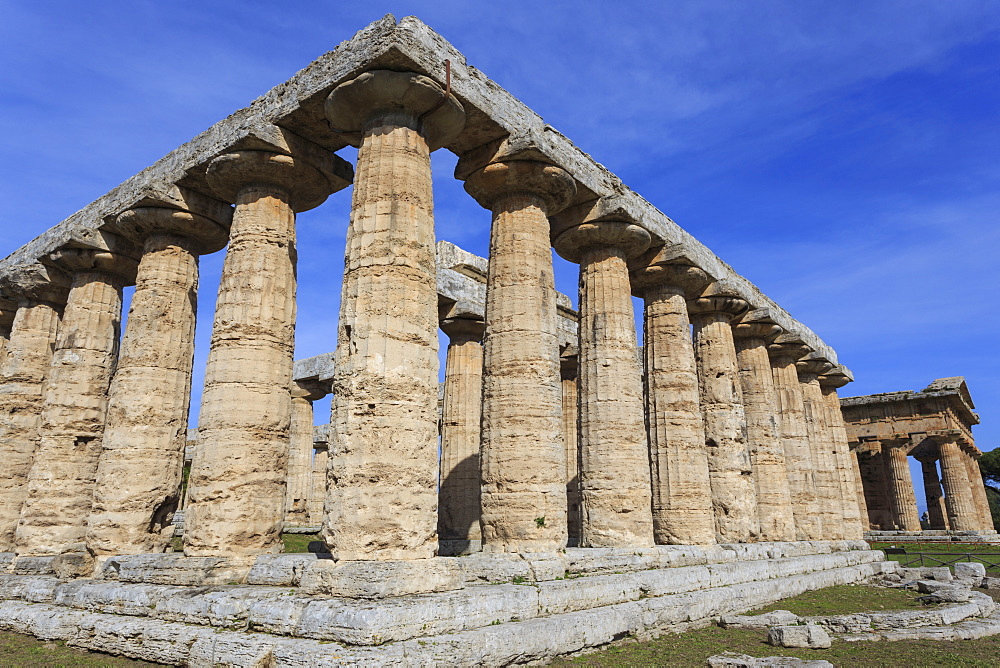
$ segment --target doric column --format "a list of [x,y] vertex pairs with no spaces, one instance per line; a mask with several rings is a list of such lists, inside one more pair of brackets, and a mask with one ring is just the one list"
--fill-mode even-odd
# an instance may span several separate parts
[[173,535],[173,514],[179,505],[193,361],[198,278],[198,255],[220,250],[228,240],[229,207],[218,202],[216,220],[192,212],[163,207],[139,207],[120,214],[115,229],[143,247],[117,368],[109,389],[107,419],[97,471],[92,512],[88,522],[87,545],[97,555],[165,552]]
[[823,538],[814,480],[815,468],[808,438],[802,389],[797,373],[796,361],[809,353],[811,349],[790,333],[780,335],[768,348],[778,407],[781,438],[789,484],[797,540],[819,540]]
[[560,365],[557,330],[557,314],[548,217],[566,207],[575,192],[575,182],[563,169],[534,160],[505,160],[493,162],[471,174],[464,184],[467,191],[493,214],[486,295],[486,324],[484,347],[482,462],[482,520],[484,552],[556,551],[567,543],[567,512],[565,448],[562,437]]
[[937,468],[937,458],[925,456],[917,458],[921,464],[924,492],[928,510],[929,528],[933,530],[948,530],[943,494]]
[[16,533],[15,548],[19,554],[50,555],[84,551],[88,517],[91,511],[98,460],[101,451],[110,382],[118,357],[123,286],[135,280],[136,261],[116,253],[90,250],[66,249],[53,253],[52,260],[74,273],[48,377],[41,417],[40,440],[28,478],[28,491]]
[[329,447],[316,448],[312,461],[311,488],[308,504],[309,526],[319,526],[323,524],[325,513],[325,507],[328,485]]
[[868,528],[867,513],[863,511],[863,494],[860,490],[860,479],[856,461],[850,451],[846,427],[841,410],[837,390],[853,380],[844,366],[839,365],[819,377],[825,412],[825,421],[832,440],[834,460],[840,490],[841,512],[844,528],[844,539],[862,539],[864,531]]
[[993,524],[980,467],[977,460],[978,453],[973,446],[967,446],[963,449],[971,489],[975,503],[980,512],[981,522],[980,530],[994,531]]
[[908,463],[907,449],[909,440],[887,444],[883,449],[889,475],[888,485],[889,503],[896,529],[904,531],[917,531],[921,530],[912,480]]
[[733,329],[739,366],[739,377],[747,426],[747,440],[750,446],[751,461],[755,486],[761,541],[795,541],[794,522],[788,476],[779,431],[777,402],[767,345],[784,330],[769,320],[753,321],[745,316]]
[[451,551],[467,552],[481,542],[480,517],[480,439],[482,404],[482,379],[483,359],[482,340],[484,329],[484,321],[465,318],[456,318],[443,321],[440,328],[450,337],[446,358],[441,439],[440,483],[438,513],[438,533],[440,541],[461,541],[463,545],[454,545]]
[[291,403],[289,392],[293,362],[296,288],[295,271],[296,252],[295,213],[314,208],[345,183],[342,172],[335,174],[332,166],[302,152],[292,154],[262,150],[238,150],[218,156],[208,165],[208,183],[222,200],[235,203],[229,245],[223,265],[205,377],[199,421],[199,443],[191,466],[189,502],[185,512],[184,552],[189,556],[243,556],[279,552],[282,546],[280,535],[283,522]]
[[632,288],[644,299],[644,326],[645,390],[652,486],[652,504],[655,542],[659,544],[711,544],[715,542],[715,524],[697,372],[686,298],[698,295],[710,281],[703,271],[687,264],[674,264],[655,256],[631,273]]
[[856,446],[861,445],[856,443],[849,443],[848,457],[850,465],[853,468],[855,484],[854,492],[858,500],[859,518],[862,534],[872,528],[872,514],[869,508],[869,501],[862,475],[862,471],[860,463],[860,456]]
[[337,87],[326,100],[326,116],[333,128],[355,134],[359,145],[340,311],[333,413],[338,439],[338,451],[331,461],[330,474],[336,481],[336,494],[328,498],[323,538],[339,560],[428,558],[437,550],[438,321],[433,207],[430,152],[455,138],[464,126],[464,109],[433,80],[412,72],[370,71]]
[[566,457],[566,472],[568,545],[574,547],[579,546],[582,533],[582,521],[580,499],[579,472],[578,429],[578,356],[576,346],[560,354],[560,364],[562,395],[562,415],[563,435]]
[[708,452],[710,478],[717,540],[722,543],[749,542],[756,540],[759,534],[755,483],[746,436],[746,423],[731,321],[747,311],[747,302],[734,296],[719,295],[701,297],[687,302],[692,319],[695,355],[697,361],[702,411],[705,419],[705,441]]
[[650,234],[638,225],[611,220],[581,223],[561,232],[553,243],[558,253],[566,259],[580,264],[579,291],[579,468],[582,524],[581,547],[636,547],[653,545],[649,460],[644,417],[642,384],[627,262],[647,249],[650,241]]
[[[0,477],[0,552],[13,551],[15,530],[27,492],[27,480],[39,439],[39,430],[45,384],[48,375],[66,293],[65,285],[50,285],[48,289],[25,289],[19,286],[7,291],[17,298],[17,308],[10,332],[6,356],[0,367],[0,458],[3,463],[3,473]],[[50,272],[39,265],[38,270],[46,273]]]
[[937,437],[949,529],[956,531],[977,530],[980,522],[971,489],[967,467],[963,459],[964,455],[955,436],[943,435]]
[[291,404],[285,509],[285,525],[298,527],[311,525],[308,505],[313,486],[314,418],[313,401],[323,398],[327,394],[318,383],[293,380],[290,386]]
[[834,451],[833,438],[828,428],[826,417],[826,406],[817,376],[833,368],[831,363],[815,354],[796,362],[799,381],[802,387],[804,413],[808,438],[814,469],[814,482],[822,529],[822,539],[835,540],[844,538],[843,502]]

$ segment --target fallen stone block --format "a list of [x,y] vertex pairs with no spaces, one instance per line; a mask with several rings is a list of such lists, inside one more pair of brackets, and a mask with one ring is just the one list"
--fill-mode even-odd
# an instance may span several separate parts
[[720,618],[720,625],[724,628],[749,629],[765,629],[776,626],[785,626],[798,624],[800,620],[798,616],[786,610],[776,610],[768,613],[757,615],[725,615]]
[[935,593],[941,590],[964,589],[968,588],[960,583],[952,582],[942,582],[934,580],[920,580],[916,582],[917,590],[918,592],[928,594]]
[[969,563],[958,563],[954,564],[954,576],[956,579],[968,581],[974,586],[979,586],[986,576],[986,569],[984,564],[975,562]]
[[900,568],[898,572],[904,580],[913,580],[930,579],[945,582],[950,582],[953,578],[951,571],[948,567],[920,567],[916,568]]
[[990,577],[986,577],[981,584],[981,587],[985,589],[989,589],[993,590],[1000,589],[1000,578]]
[[825,668],[833,668],[833,664],[824,660],[810,660],[793,657],[768,657],[756,658],[748,655],[730,652],[708,657],[707,664],[710,668]]
[[461,589],[464,585],[463,571],[456,558],[436,558],[423,560],[345,561],[319,560],[307,568],[301,578],[300,588],[307,594],[324,594],[349,598],[375,599]]
[[767,642],[774,646],[793,648],[813,648],[818,649],[831,647],[832,642],[828,633],[821,626],[813,624],[798,626],[782,626],[774,627],[769,630]]

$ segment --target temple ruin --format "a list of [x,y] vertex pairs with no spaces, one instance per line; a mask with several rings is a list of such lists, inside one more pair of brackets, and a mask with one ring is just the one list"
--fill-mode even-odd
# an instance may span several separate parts
[[[867,523],[862,482],[850,451],[837,390],[853,379],[832,348],[670,219],[486,76],[419,19],[386,17],[0,261],[0,459],[0,628],[159,662],[190,665],[507,664],[543,660],[633,635],[685,630],[811,589],[860,580],[896,568],[861,540]],[[296,215],[353,186],[339,324],[331,355],[294,362]],[[481,224],[491,232],[488,262],[435,238],[430,153],[444,149],[459,156],[455,176],[485,210]],[[199,256],[226,248],[186,494],[181,494],[188,426]],[[552,249],[581,268],[578,313],[554,288]],[[308,554],[280,554],[284,527],[319,526],[324,549]],[[315,429],[311,402],[329,393],[334,401],[328,429]],[[951,446],[945,478],[971,466],[959,440],[942,439]],[[956,528],[979,517],[972,497],[948,516]],[[183,551],[171,551],[175,514],[183,502]],[[438,329],[450,337],[439,397]],[[135,285],[126,328],[120,333],[122,289]],[[641,353],[630,297],[643,299]],[[359,147],[355,165],[336,155],[347,145]]]
[[[870,528],[879,532],[924,532],[923,538],[946,533],[961,535],[967,540],[981,534],[994,541],[994,529],[978,459],[983,453],[975,446],[971,427],[980,422],[964,377],[936,379],[923,390],[886,393],[841,399],[841,404],[850,444],[859,466],[864,505],[867,509]],[[926,531],[921,527],[908,457],[916,458],[920,462],[929,524]]]

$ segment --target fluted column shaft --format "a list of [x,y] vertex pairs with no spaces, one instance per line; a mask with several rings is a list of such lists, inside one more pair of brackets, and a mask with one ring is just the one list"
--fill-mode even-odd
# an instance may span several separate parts
[[890,507],[894,515],[894,521],[898,530],[907,531],[921,531],[912,480],[908,463],[908,458],[905,448],[900,446],[886,448],[885,453],[889,476],[889,495]]
[[3,463],[3,474],[0,478],[0,552],[13,550],[15,530],[27,492],[27,480],[39,439],[39,430],[45,384],[50,369],[53,349],[59,327],[61,307],[53,303],[22,299],[19,303],[11,330],[7,354],[0,368],[0,458]]
[[854,492],[858,501],[859,515],[859,520],[861,525],[862,533],[871,529],[872,525],[871,514],[868,508],[868,498],[865,492],[860,463],[857,452],[849,449],[848,456],[850,465],[853,469],[855,484]]
[[994,528],[982,476],[980,467],[976,458],[967,452],[965,461],[967,468],[970,485],[976,505],[979,510],[981,518],[980,530],[993,530]]
[[799,369],[799,380],[802,386],[804,413],[809,445],[813,456],[814,472],[814,481],[822,528],[822,535],[824,540],[835,540],[844,538],[844,520],[842,514],[843,501],[836,462],[832,435],[827,427],[825,405],[817,373]]
[[275,159],[266,154],[259,156],[234,155],[232,159],[218,164],[217,180],[238,180],[240,161],[260,171],[257,178],[239,188],[217,300],[199,421],[199,443],[191,466],[189,500],[185,515],[184,549],[187,556],[235,556],[280,552],[282,545],[280,537],[283,522],[291,400],[289,394],[294,350],[295,302],[295,220],[288,186],[276,177],[270,179],[268,161]]
[[575,355],[561,358],[562,414],[563,435],[566,457],[566,473],[568,546],[579,547],[582,531],[582,522],[580,500],[579,475],[578,428],[578,357]]
[[860,481],[856,463],[850,450],[846,428],[836,387],[830,381],[821,377],[820,381],[825,411],[824,417],[830,437],[832,438],[833,458],[839,486],[840,514],[843,524],[843,537],[852,540],[861,539],[867,527],[867,522],[862,513],[863,498],[859,496]]
[[88,517],[91,511],[98,460],[101,451],[110,382],[118,355],[124,278],[107,271],[87,269],[75,271],[49,372],[41,417],[40,440],[28,478],[28,490],[15,538],[16,550],[19,554],[48,555],[84,551]]
[[[653,282],[642,292],[644,303],[644,344],[650,463],[652,483],[652,503],[655,541],[659,544],[711,544],[716,541],[708,458],[705,443],[697,370],[684,287],[672,281]],[[680,271],[699,272],[692,267]]]
[[456,319],[442,322],[442,329],[451,337],[446,355],[441,440],[441,459],[438,522],[439,540],[468,541],[480,541],[480,439],[482,404],[482,380],[483,358],[482,340],[484,325],[482,321],[467,319]]
[[306,526],[310,524],[308,504],[313,485],[312,478],[314,441],[313,437],[314,417],[312,395],[310,391],[293,381],[291,388],[291,405],[285,510],[285,525],[290,526]]
[[751,460],[756,488],[757,508],[760,526],[760,541],[795,541],[795,534],[790,491],[784,453],[780,440],[776,395],[764,331],[774,329],[773,334],[780,333],[780,329],[758,323],[738,324],[734,329],[740,382],[747,427],[747,439],[751,446]]
[[312,461],[311,488],[308,504],[309,525],[316,526],[323,524],[325,514],[325,505],[328,494],[329,481],[328,477],[329,461],[329,448],[316,449]]
[[964,454],[956,441],[948,439],[944,439],[939,442],[939,452],[946,507],[948,515],[948,523],[951,530],[958,531],[975,530],[979,528],[978,514],[972,493],[967,468],[963,460]]
[[562,403],[555,286],[547,216],[564,207],[575,187],[568,175],[558,168],[531,161],[495,162],[469,176],[465,188],[482,204],[493,211],[485,312],[482,449],[481,453],[483,550],[489,552],[556,551],[567,545],[566,453],[563,438],[561,407]]
[[773,376],[780,418],[780,432],[788,476],[797,540],[820,540],[823,536],[814,480],[815,466],[809,444],[801,385],[799,381],[795,362],[804,352],[798,347],[784,350],[781,344],[770,349]]
[[948,529],[941,485],[938,473],[936,459],[920,458],[925,497],[928,509],[929,528],[933,530],[944,530]]
[[705,439],[707,447],[717,541],[722,542],[749,542],[757,539],[759,531],[755,485],[746,436],[746,420],[743,408],[736,353],[730,322],[736,314],[728,304],[733,298],[710,297],[691,302],[695,355],[697,361],[701,402],[705,423]]
[[[197,296],[199,243],[191,238],[167,232],[155,232],[145,240],[118,364],[109,392],[107,423],[96,476],[93,510],[88,523],[87,545],[94,554],[133,554],[165,551],[173,535],[172,517],[179,504],[190,397]],[[137,210],[120,218],[184,218],[182,213],[164,209]]]

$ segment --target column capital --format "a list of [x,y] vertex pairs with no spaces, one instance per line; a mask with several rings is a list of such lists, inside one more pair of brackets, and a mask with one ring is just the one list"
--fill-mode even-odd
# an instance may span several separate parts
[[301,398],[313,401],[323,398],[329,394],[328,388],[325,384],[318,381],[302,380],[292,380],[290,384],[290,390],[292,398]]
[[440,322],[440,327],[449,337],[454,343],[456,340],[469,341],[482,341],[485,329],[485,323],[482,319],[462,318],[448,318]]
[[723,295],[715,295],[711,296],[704,296],[688,300],[688,312],[693,316],[705,315],[717,313],[722,314],[734,319],[743,314],[748,308],[747,302],[739,297]]
[[469,175],[465,182],[465,190],[484,208],[493,209],[504,197],[514,195],[525,195],[537,198],[543,202],[547,217],[567,207],[576,193],[576,181],[564,170],[554,165],[532,160],[505,160],[489,164]]
[[812,348],[803,342],[797,334],[791,332],[787,332],[778,336],[768,347],[768,351],[769,355],[773,361],[784,359],[794,362],[806,356],[812,352]]
[[102,272],[114,276],[125,284],[134,284],[138,266],[138,261],[131,257],[115,252],[92,249],[70,248],[61,248],[49,254],[48,259],[59,267],[73,274],[88,272]]
[[699,268],[690,264],[674,263],[653,263],[648,265],[634,268],[630,271],[630,278],[633,291],[639,296],[650,288],[662,286],[672,286],[682,292],[685,298],[692,298],[701,294],[707,285],[711,282],[711,278]]
[[388,70],[372,70],[339,85],[327,97],[324,108],[327,119],[335,131],[348,136],[344,138],[357,147],[361,144],[361,134],[374,123],[383,123],[408,127],[420,133],[427,142],[430,149],[434,150],[450,143],[461,133],[465,124],[465,112],[461,103],[433,79],[414,72],[400,72]]
[[848,384],[854,380],[850,371],[842,365],[838,364],[828,371],[820,375],[819,379],[821,386],[825,389],[838,389]]
[[611,220],[584,222],[564,230],[554,240],[554,248],[560,256],[579,265],[586,250],[601,247],[606,247],[618,249],[627,260],[636,257],[647,249],[652,238],[647,230],[640,226],[627,221]]
[[8,299],[15,302],[20,306],[30,301],[48,302],[60,306],[65,305],[71,281],[70,276],[60,269],[37,262],[25,265],[17,265],[0,276],[0,291]]
[[340,189],[339,179],[334,183],[334,175],[325,173],[306,159],[271,151],[250,149],[245,151],[241,149],[221,154],[210,162],[206,175],[207,181],[217,196],[228,202],[236,203],[242,189],[255,186],[281,189],[287,196],[292,210],[297,213],[317,207],[325,201],[329,194]]
[[740,339],[758,338],[763,339],[765,343],[769,343],[783,333],[784,329],[775,323],[767,322],[750,322],[742,321],[733,325],[733,333],[735,338]]
[[190,239],[196,243],[198,254],[210,254],[222,249],[228,241],[229,237],[228,225],[224,225],[207,217],[187,211],[160,206],[143,206],[129,209],[118,215],[115,221],[116,230],[124,236],[141,244],[154,234],[168,234]]
[[833,369],[835,365],[816,353],[811,353],[804,358],[797,361],[796,366],[797,371],[800,376],[804,376],[813,375],[818,376],[827,372]]

